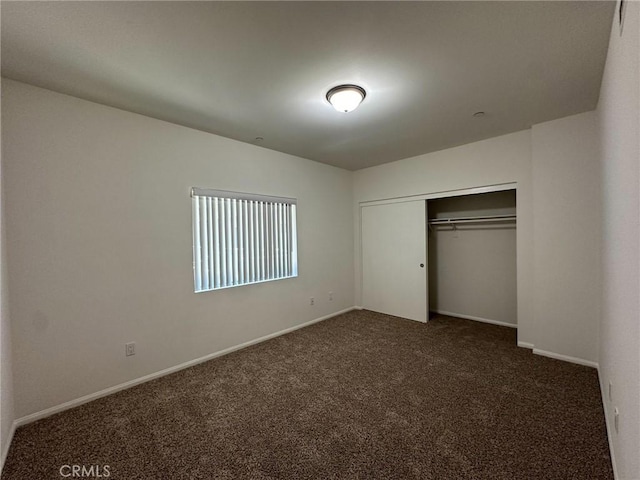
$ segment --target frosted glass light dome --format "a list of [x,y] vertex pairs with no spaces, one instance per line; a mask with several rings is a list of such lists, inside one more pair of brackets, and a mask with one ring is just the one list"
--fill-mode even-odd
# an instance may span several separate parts
[[333,88],[327,93],[326,97],[329,102],[337,111],[347,113],[353,111],[358,107],[365,97],[366,93],[364,89],[356,85],[341,85]]

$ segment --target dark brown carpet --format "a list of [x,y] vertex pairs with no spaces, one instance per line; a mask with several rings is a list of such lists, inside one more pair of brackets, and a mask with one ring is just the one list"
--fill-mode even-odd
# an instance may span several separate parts
[[109,466],[110,479],[413,479],[613,479],[596,370],[537,356],[515,346],[514,329],[447,317],[436,317],[426,325],[372,312],[352,312],[119,393],[18,429],[1,479],[61,479],[59,468],[64,465]]

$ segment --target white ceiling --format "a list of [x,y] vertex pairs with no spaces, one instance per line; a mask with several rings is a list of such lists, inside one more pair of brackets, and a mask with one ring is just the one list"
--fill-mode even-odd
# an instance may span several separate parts
[[[2,76],[250,143],[263,136],[261,146],[353,170],[438,150],[527,128],[533,124],[596,108],[615,2],[454,2],[53,2],[2,2]],[[325,101],[325,91],[340,83],[356,83],[367,90],[367,97],[358,110],[347,114],[337,112]],[[486,111],[484,118],[471,117],[475,111]]]

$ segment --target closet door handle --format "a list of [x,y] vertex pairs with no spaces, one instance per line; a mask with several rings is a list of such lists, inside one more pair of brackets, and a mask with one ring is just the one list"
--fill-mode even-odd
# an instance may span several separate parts
[[422,268],[424,268],[424,263],[421,263],[420,266]]

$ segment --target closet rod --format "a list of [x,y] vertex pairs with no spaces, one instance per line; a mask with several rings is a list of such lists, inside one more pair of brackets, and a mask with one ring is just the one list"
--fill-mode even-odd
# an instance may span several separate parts
[[434,219],[427,222],[431,225],[443,225],[461,223],[476,223],[485,222],[508,221],[516,221],[516,215],[495,215],[493,216],[462,217],[450,218]]

